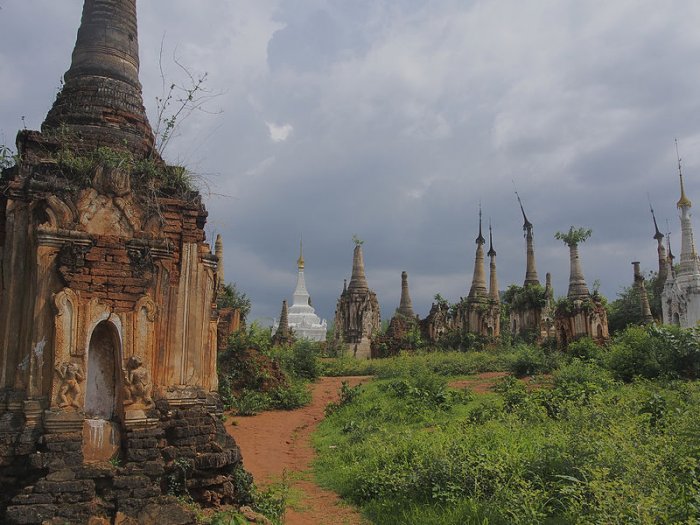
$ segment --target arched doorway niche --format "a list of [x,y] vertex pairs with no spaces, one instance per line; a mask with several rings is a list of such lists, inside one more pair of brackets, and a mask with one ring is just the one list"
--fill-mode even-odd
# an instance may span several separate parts
[[120,393],[122,388],[121,369],[122,341],[119,327],[110,319],[98,321],[91,333],[88,346],[84,412],[86,417],[83,428],[83,453],[85,461],[107,461],[118,455],[120,440]]

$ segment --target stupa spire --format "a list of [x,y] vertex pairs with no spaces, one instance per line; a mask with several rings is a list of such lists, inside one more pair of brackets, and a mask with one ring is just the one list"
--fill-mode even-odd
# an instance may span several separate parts
[[416,316],[412,308],[412,302],[409,294],[408,279],[406,271],[402,271],[401,278],[401,294],[400,305],[398,309],[398,313],[404,316],[412,318]]
[[482,233],[482,211],[480,205],[479,210],[479,234],[476,240],[477,247],[474,266],[473,278],[468,297],[470,299],[485,298],[488,293],[486,288],[484,260],[484,252],[483,247],[485,243],[485,240]]
[[224,277],[224,261],[223,242],[221,234],[217,234],[215,245],[215,254],[218,260],[217,265],[217,273],[218,287],[221,288],[223,287],[225,282]]
[[355,239],[355,246],[353,256],[353,263],[351,279],[348,285],[348,291],[361,290],[368,290],[369,288],[365,275],[365,271],[362,248],[362,241]]
[[290,343],[292,338],[289,327],[288,316],[288,312],[287,301],[283,299],[279,323],[277,330],[272,339],[274,345],[279,345],[286,344]]
[[492,226],[489,223],[489,242],[490,248],[487,254],[490,258],[490,273],[489,296],[492,301],[499,302],[499,291],[496,267],[496,252],[493,246]]
[[685,194],[684,187],[681,164],[681,159],[678,152],[678,143],[677,139],[673,139],[675,140],[676,154],[677,152],[678,167],[680,184],[681,196],[677,204],[677,208],[691,208],[692,204]]
[[117,149],[126,149],[138,156],[154,155],[154,137],[143,107],[141,85],[138,78],[139,67],[136,0],[85,0],[70,69],[64,75],[65,83],[41,127],[43,131],[67,131],[66,136],[61,138],[77,148],[104,146]]
[[303,239],[300,238],[300,255],[297,261],[298,270],[303,272],[304,268],[303,247]]
[[524,235],[526,239],[526,274],[524,284],[524,286],[533,285],[540,285],[539,281],[536,266],[534,250],[534,245],[533,224],[528,220],[520,197],[517,191],[515,193],[524,219],[523,228]]
[[663,243],[664,235],[660,232],[652,205],[650,200],[650,209],[652,216],[655,230],[655,234],[653,238],[657,241],[657,245],[658,263],[659,267],[658,272],[659,281],[663,283],[666,279],[667,273],[667,261],[666,250]]
[[644,282],[644,278],[640,269],[640,262],[634,261],[632,264],[634,268],[634,281],[639,293],[642,318],[644,324],[653,323],[654,320],[651,311],[648,296]]

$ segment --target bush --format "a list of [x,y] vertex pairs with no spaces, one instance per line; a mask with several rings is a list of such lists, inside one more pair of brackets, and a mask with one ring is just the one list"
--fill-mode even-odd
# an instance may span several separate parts
[[510,364],[509,369],[515,376],[519,377],[530,376],[538,374],[549,373],[558,366],[560,357],[558,353],[554,352],[549,352],[539,347],[528,345],[520,345],[515,350],[513,359]]

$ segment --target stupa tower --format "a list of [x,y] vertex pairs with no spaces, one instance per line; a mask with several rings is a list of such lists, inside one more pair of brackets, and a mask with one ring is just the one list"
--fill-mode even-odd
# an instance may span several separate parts
[[62,139],[70,141],[74,147],[83,150],[100,146],[116,149],[126,149],[139,157],[154,156],[154,137],[143,106],[141,85],[138,77],[139,69],[136,0],[86,0],[69,70],[64,74],[64,84],[42,126],[42,132],[63,134]]
[[489,223],[489,242],[490,248],[487,254],[490,259],[490,276],[489,295],[489,299],[497,303],[499,302],[499,291],[496,267],[496,252],[493,246],[492,226]]
[[402,271],[401,278],[401,292],[400,305],[398,309],[398,313],[406,317],[410,318],[414,318],[415,314],[412,307],[412,303],[409,292],[407,271]]
[[305,268],[305,262],[303,254],[303,244],[300,239],[300,253],[297,263],[297,268],[298,272],[296,285],[293,294],[293,301],[292,305],[289,309],[288,319],[289,325],[294,331],[295,337],[316,341],[325,341],[327,329],[327,324],[326,320],[321,320],[311,305],[310,295],[307,291],[304,272]]
[[472,284],[468,296],[468,300],[473,301],[478,301],[484,299],[488,296],[485,277],[485,272],[484,249],[485,240],[482,233],[482,212],[480,207],[479,212],[479,233],[476,241],[477,247],[475,259]]
[[640,303],[642,322],[645,324],[653,323],[654,320],[651,311],[648,296],[645,285],[645,280],[640,269],[640,262],[636,261],[632,263],[634,270],[634,282],[636,287],[637,287],[640,299]]
[[370,358],[372,335],[380,329],[380,315],[379,304],[374,291],[370,290],[366,279],[362,246],[363,241],[354,238],[355,246],[353,254],[353,262],[351,280],[344,289],[338,301],[335,316],[335,337],[350,345],[354,356],[360,358]]
[[523,205],[518,193],[516,191],[516,196],[524,219],[523,228],[524,235],[526,239],[526,275],[525,277],[524,286],[533,285],[540,285],[539,281],[536,266],[534,248],[534,243],[533,224],[528,219],[525,213]]
[[665,281],[667,276],[668,266],[666,251],[663,240],[664,236],[659,230],[653,207],[650,206],[650,210],[652,215],[655,231],[654,238],[657,242],[658,266],[658,282],[660,282],[662,286]]

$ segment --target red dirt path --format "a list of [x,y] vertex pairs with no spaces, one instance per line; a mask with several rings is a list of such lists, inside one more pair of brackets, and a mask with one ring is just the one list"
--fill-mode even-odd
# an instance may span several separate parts
[[288,507],[285,517],[285,525],[358,525],[366,523],[356,510],[344,504],[335,493],[321,488],[312,481],[311,462],[315,458],[310,436],[323,418],[326,405],[338,399],[338,391],[343,381],[347,381],[351,386],[367,381],[370,377],[324,377],[313,385],[311,405],[292,411],[272,411],[249,417],[232,417],[226,423],[227,430],[234,437],[242,452],[244,467],[253,474],[256,484],[261,487],[281,479],[286,471],[293,496],[298,495],[298,500]]

